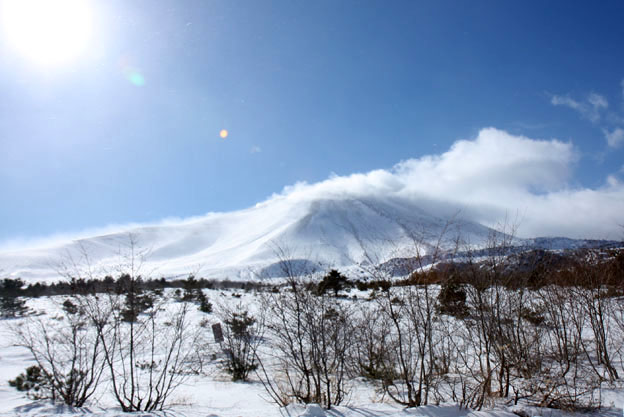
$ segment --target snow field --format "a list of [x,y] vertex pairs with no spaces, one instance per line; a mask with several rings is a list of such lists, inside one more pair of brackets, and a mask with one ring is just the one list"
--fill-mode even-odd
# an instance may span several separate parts
[[[459,408],[454,404],[443,403],[439,406],[429,406],[406,409],[392,402],[369,382],[362,378],[356,378],[348,382],[350,393],[345,403],[330,410],[324,410],[313,405],[306,406],[294,404],[281,408],[270,402],[267,394],[257,377],[252,374],[250,382],[231,382],[229,378],[211,357],[219,354],[220,348],[213,342],[210,325],[221,320],[215,312],[206,315],[193,306],[189,312],[189,325],[196,326],[203,332],[206,361],[200,374],[190,375],[174,393],[165,412],[132,414],[136,415],[183,416],[213,416],[224,417],[247,416],[334,416],[338,417],[409,416],[448,417],[455,416],[512,417],[511,411],[522,411],[528,414],[553,417],[570,415],[559,410],[529,407],[525,404],[509,408],[500,403],[494,410],[477,412]],[[42,297],[29,300],[28,305],[36,313],[29,317],[0,321],[0,361],[2,369],[0,384],[0,416],[65,416],[88,415],[107,417],[123,415],[110,393],[109,381],[104,380],[97,393],[85,408],[78,409],[51,403],[45,400],[32,401],[8,385],[8,379],[12,379],[34,362],[25,348],[13,346],[14,339],[10,329],[32,319],[51,320],[61,315],[61,303],[66,297]],[[257,294],[230,290],[204,290],[215,311],[221,306],[242,306],[256,316],[263,313]],[[615,417],[621,415],[622,400],[624,400],[624,390],[617,387],[609,388],[605,386],[600,399],[604,408],[596,414]],[[360,308],[375,304],[367,299],[372,294],[368,291],[350,290],[349,296],[355,295],[358,299],[342,298],[337,302],[351,305],[354,322],[362,315]],[[164,307],[168,311],[174,311],[181,304],[172,300],[173,290],[166,290],[168,300]],[[432,294],[437,296],[438,287],[431,287]],[[464,349],[473,349],[469,343]],[[265,354],[268,345],[264,345]],[[203,321],[205,326],[199,327]]]

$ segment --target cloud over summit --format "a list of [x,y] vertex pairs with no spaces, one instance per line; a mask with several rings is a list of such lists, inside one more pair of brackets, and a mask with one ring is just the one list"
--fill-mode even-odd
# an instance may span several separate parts
[[575,163],[580,157],[572,144],[555,140],[541,140],[512,135],[496,128],[486,128],[481,130],[475,139],[457,141],[444,153],[401,161],[389,170],[375,170],[367,173],[332,177],[316,184],[298,183],[285,189],[262,204],[269,204],[274,199],[300,200],[305,199],[352,197],[401,197],[419,201],[424,208],[443,216],[460,209],[464,217],[493,226],[508,216],[520,215],[521,223],[519,233],[524,236],[564,235],[569,237],[620,238],[624,232],[617,225],[624,223],[624,186],[614,177],[610,177],[602,188],[594,189],[574,187],[570,185]]

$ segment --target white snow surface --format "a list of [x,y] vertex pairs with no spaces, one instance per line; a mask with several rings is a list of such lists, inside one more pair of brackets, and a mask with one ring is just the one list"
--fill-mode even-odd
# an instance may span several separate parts
[[[192,377],[184,382],[173,394],[170,402],[164,411],[126,413],[122,412],[113,398],[107,383],[102,383],[102,388],[83,408],[75,408],[45,400],[32,401],[22,393],[9,386],[8,381],[35,363],[25,348],[15,346],[11,327],[30,319],[26,318],[0,320],[0,417],[75,417],[79,416],[100,417],[299,417],[517,417],[513,410],[522,411],[525,415],[551,417],[621,417],[624,400],[624,392],[620,390],[606,391],[601,402],[606,406],[597,412],[587,414],[579,413],[567,413],[560,410],[524,406],[514,406],[490,410],[476,411],[459,407],[455,404],[430,405],[407,409],[392,402],[375,391],[374,387],[360,378],[349,383],[351,393],[343,405],[326,410],[314,404],[291,404],[286,407],[279,407],[272,402],[257,377],[252,376],[250,382],[234,382],[214,363],[210,364],[204,373]],[[230,291],[205,290],[207,296],[215,305],[245,305],[253,314],[257,314],[259,303],[254,293],[238,293]],[[35,318],[53,319],[60,313],[61,301],[66,297],[43,297],[28,300],[28,306],[33,310]],[[191,313],[191,322],[198,322],[205,319],[210,323],[220,321],[216,313],[204,314],[195,309]],[[364,293],[357,293],[363,298]]]

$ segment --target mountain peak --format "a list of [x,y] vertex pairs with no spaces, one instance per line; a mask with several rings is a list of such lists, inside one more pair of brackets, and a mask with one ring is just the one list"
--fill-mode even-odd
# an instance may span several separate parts
[[[249,209],[225,213],[213,213],[187,221],[158,225],[129,227],[112,233],[73,240],[66,240],[42,249],[29,249],[0,253],[0,266],[4,271],[28,280],[58,280],[58,266],[68,259],[76,260],[86,253],[93,266],[109,269],[119,260],[119,253],[128,246],[130,235],[137,248],[148,249],[147,263],[156,275],[170,277],[193,273],[209,278],[226,279],[243,279],[274,274],[270,268],[285,257],[297,260],[302,266],[323,265],[327,267],[349,267],[363,262],[382,263],[392,259],[430,253],[435,248],[452,249],[458,244],[463,247],[484,245],[495,232],[486,226],[457,218],[448,219],[429,213],[411,199],[371,197],[362,198],[333,196],[313,199],[273,199]],[[544,244],[544,241],[535,240],[534,244]]]

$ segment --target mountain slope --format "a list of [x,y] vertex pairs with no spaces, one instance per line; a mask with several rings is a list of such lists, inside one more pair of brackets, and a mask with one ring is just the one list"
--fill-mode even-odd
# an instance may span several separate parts
[[459,234],[465,242],[478,245],[483,244],[493,230],[472,222],[455,220],[451,222],[426,212],[410,201],[397,198],[352,198],[302,199],[295,201],[285,198],[274,198],[253,208],[229,213],[214,213],[198,218],[173,224],[134,227],[113,233],[59,243],[42,248],[0,252],[0,266],[4,271],[28,280],[57,279],[59,265],[71,259],[78,263],[85,263],[80,259],[83,251],[87,253],[93,266],[112,266],[119,262],[119,253],[127,250],[130,233],[137,243],[137,247],[149,249],[148,270],[155,270],[155,275],[176,276],[196,272],[203,276],[218,278],[253,278],[265,267],[279,260],[278,252],[285,256],[336,267],[347,266],[369,260],[382,261],[395,257],[412,255],[417,247],[426,252],[437,244],[441,235],[440,247],[451,248]]

